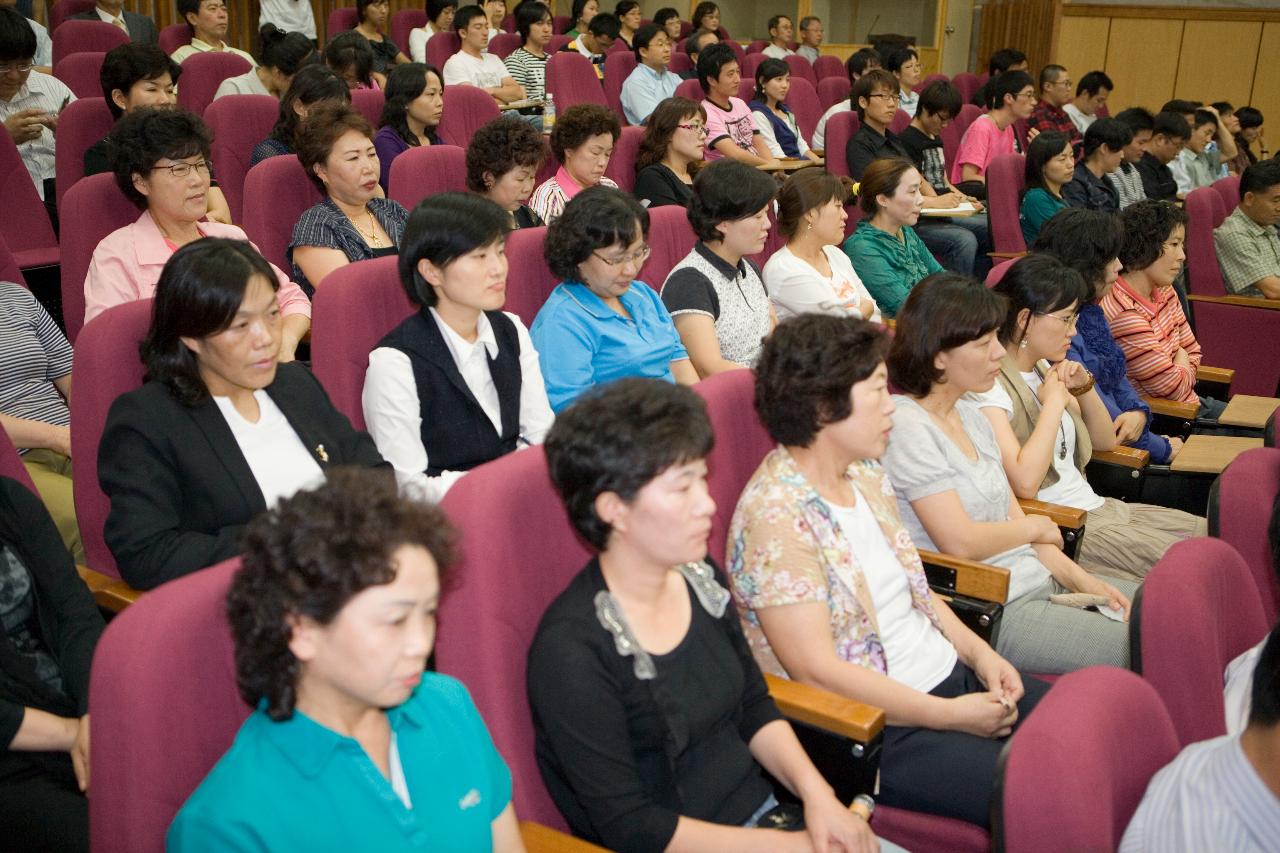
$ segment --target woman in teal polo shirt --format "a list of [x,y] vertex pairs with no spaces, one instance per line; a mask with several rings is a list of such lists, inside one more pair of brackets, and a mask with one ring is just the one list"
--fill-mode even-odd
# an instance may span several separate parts
[[692,384],[699,380],[672,320],[655,289],[635,280],[650,252],[646,241],[649,222],[648,212],[632,196],[615,188],[599,186],[582,191],[567,204],[561,216],[548,227],[543,253],[551,272],[563,279],[539,311],[529,332],[541,358],[548,400],[558,413],[588,388],[620,378],[638,376]]
[[914,231],[923,203],[921,188],[922,177],[913,164],[902,158],[882,158],[872,162],[866,169],[858,189],[860,206],[868,218],[858,223],[856,230],[844,243],[843,250],[885,318],[894,318],[916,283],[928,275],[942,271],[942,267]]
[[437,506],[399,499],[393,479],[377,471],[339,469],[316,491],[298,493],[249,525],[242,568],[231,585],[227,609],[235,642],[237,679],[242,697],[257,706],[226,753],[178,813],[166,837],[168,851],[319,850],[448,851],[523,851],[511,798],[512,780],[464,686],[453,678],[423,671],[433,644],[442,572],[451,557],[449,525]]

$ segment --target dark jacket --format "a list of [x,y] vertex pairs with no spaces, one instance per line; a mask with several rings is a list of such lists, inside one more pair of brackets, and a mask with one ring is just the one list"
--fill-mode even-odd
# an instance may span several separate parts
[[1136,166],[1141,176],[1145,192],[1148,199],[1172,201],[1176,200],[1178,191],[1176,180],[1167,164],[1163,164],[1153,155],[1145,151]]
[[[192,407],[180,403],[165,384],[153,381],[118,398],[109,411],[97,458],[100,486],[112,503],[103,534],[124,579],[135,588],[147,589],[239,554],[242,530],[253,518],[267,509],[262,492],[217,404],[210,397]],[[323,470],[343,465],[391,468],[382,459],[368,434],[354,430],[346,417],[333,406],[323,388],[307,368],[297,363],[280,364],[274,382],[265,389]]]
[[1117,191],[1105,177],[1096,177],[1082,161],[1075,166],[1072,180],[1062,187],[1062,198],[1071,206],[1106,213],[1116,213],[1119,209],[1119,199]]
[[889,157],[901,157],[911,161],[910,152],[898,142],[895,135],[887,129],[883,135],[865,124],[861,124],[858,131],[851,137],[846,146],[846,158],[850,174],[855,181],[860,181],[865,170],[870,163],[877,159]]
[[650,209],[673,205],[687,208],[692,198],[692,186],[683,182],[663,163],[656,163],[645,167],[638,172],[633,192],[634,196]]
[[[122,10],[122,16],[129,31],[131,42],[135,44],[158,44],[158,34],[156,25],[151,18],[141,14],[127,10]],[[70,16],[69,20],[78,20],[101,21],[94,9]]]

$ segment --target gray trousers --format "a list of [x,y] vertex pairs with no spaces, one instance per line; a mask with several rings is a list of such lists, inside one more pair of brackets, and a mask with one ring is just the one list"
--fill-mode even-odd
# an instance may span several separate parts
[[[1019,670],[1034,674],[1061,674],[1094,665],[1108,665],[1129,669],[1129,624],[1112,620],[1101,613],[1049,603],[1049,595],[1070,592],[1051,578],[1039,587],[1005,605],[996,650]],[[1136,583],[1117,578],[1108,581],[1131,600],[1138,587]]]

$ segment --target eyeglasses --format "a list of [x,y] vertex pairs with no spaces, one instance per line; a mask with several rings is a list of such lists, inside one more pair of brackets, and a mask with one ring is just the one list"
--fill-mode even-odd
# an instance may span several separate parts
[[598,253],[593,251],[593,255],[611,268],[615,268],[622,267],[634,262],[641,263],[649,257],[652,251],[650,246],[644,245],[634,253],[614,259],[605,258]]
[[1025,91],[1017,94],[1016,97],[1018,99],[1025,99],[1036,100],[1038,95],[1033,91]]
[[203,160],[194,164],[185,162],[181,162],[166,166],[156,166],[152,167],[151,171],[167,170],[174,179],[182,179],[188,177],[194,168],[204,175],[209,175],[210,168],[207,161]]
[[1065,317],[1056,314],[1040,312],[1037,312],[1037,316],[1041,316],[1055,320],[1061,323],[1068,328],[1072,327],[1077,323],[1078,313],[1074,313]]
[[684,123],[676,125],[677,128],[689,130],[698,134],[705,134],[709,131],[704,123]]
[[6,74],[15,72],[20,73],[28,73],[34,66],[32,62],[13,64],[0,64],[0,74]]
[[868,100],[873,100],[878,98],[894,102],[896,103],[899,99],[897,95],[880,92],[875,92],[867,96]]

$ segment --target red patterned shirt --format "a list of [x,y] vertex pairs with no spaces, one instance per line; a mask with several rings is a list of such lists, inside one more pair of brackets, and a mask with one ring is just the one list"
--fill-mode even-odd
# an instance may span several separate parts
[[[1142,395],[1198,404],[1199,398],[1195,392],[1196,372],[1201,360],[1201,349],[1189,326],[1173,287],[1159,287],[1154,289],[1149,299],[1139,296],[1121,277],[1099,304],[1107,318],[1114,338],[1125,354],[1128,377]],[[1174,357],[1179,347],[1187,351],[1189,366],[1175,364]]]
[[1037,103],[1030,117],[1030,126],[1042,133],[1049,132],[1060,132],[1066,134],[1069,138],[1078,162],[1082,156],[1082,135],[1068,114],[1062,108],[1053,106],[1042,100]]

